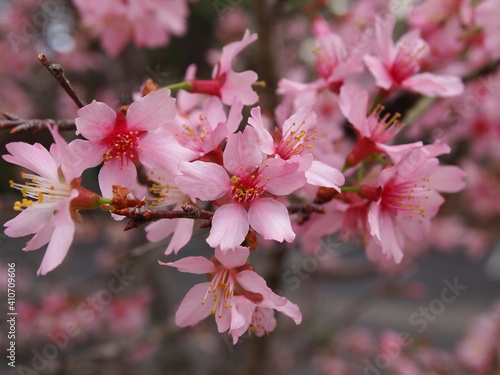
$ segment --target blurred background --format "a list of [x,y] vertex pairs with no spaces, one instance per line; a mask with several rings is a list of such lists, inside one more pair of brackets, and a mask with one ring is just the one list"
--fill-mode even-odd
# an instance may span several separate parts
[[[252,253],[252,263],[276,292],[299,305],[305,319],[298,327],[287,317],[277,315],[278,327],[274,333],[261,338],[244,335],[234,347],[228,334],[219,334],[211,318],[189,329],[175,327],[174,314],[185,293],[196,283],[204,281],[204,276],[184,274],[156,262],[173,260],[163,254],[168,242],[147,243],[143,229],[124,231],[125,221],[112,221],[106,212],[83,212],[84,224],[78,225],[74,243],[62,265],[44,277],[35,276],[45,249],[22,253],[27,238],[14,239],[0,233],[0,288],[3,317],[1,326],[2,372],[16,374],[269,374],[457,374],[500,375],[500,259],[499,224],[500,168],[498,146],[500,127],[497,66],[499,56],[489,52],[486,32],[482,35],[478,25],[466,25],[463,7],[480,3],[455,0],[433,2],[436,19],[422,26],[409,15],[421,1],[198,0],[149,0],[144,2],[121,0],[0,0],[0,111],[6,114],[0,133],[0,154],[6,154],[5,144],[18,141],[50,145],[52,139],[47,130],[9,132],[8,119],[75,119],[78,108],[36,58],[39,53],[62,66],[75,91],[85,102],[102,101],[115,108],[128,104],[147,78],[162,86],[182,81],[189,64],[197,65],[197,77],[208,80],[223,46],[241,38],[246,28],[259,34],[259,40],[243,51],[235,62],[235,70],[253,69],[267,85],[256,87],[264,113],[272,114],[282,99],[275,93],[281,77],[309,83],[319,78],[314,66],[314,39],[310,21],[323,16],[348,45],[353,44],[369,29],[374,15],[389,12],[397,17],[399,35],[410,27],[419,28],[434,53],[426,63],[429,70],[451,73],[466,77],[466,92],[460,97],[430,102],[404,134],[406,140],[444,138],[454,149],[447,162],[458,164],[469,174],[467,190],[448,199],[430,234],[419,244],[409,244],[408,260],[397,270],[368,262],[361,241],[342,242],[334,235],[322,238],[305,253],[299,244],[285,246],[262,243],[263,251]],[[7,273],[9,263],[16,263],[16,368],[7,366]],[[20,193],[9,188],[9,180],[19,178],[20,168],[0,160],[0,223],[5,223],[17,214],[12,208]],[[186,256],[211,254],[205,241],[207,229],[200,228],[180,255]],[[96,169],[84,172],[84,187],[98,192]],[[391,105],[406,107],[416,104],[414,98],[401,97]],[[443,35],[460,35],[455,45],[442,45]],[[150,22],[157,38],[147,39],[148,30],[138,30]],[[68,141],[75,138],[74,131],[61,132]],[[489,23],[481,30],[499,32]],[[346,137],[352,136],[346,128],[339,127]]]

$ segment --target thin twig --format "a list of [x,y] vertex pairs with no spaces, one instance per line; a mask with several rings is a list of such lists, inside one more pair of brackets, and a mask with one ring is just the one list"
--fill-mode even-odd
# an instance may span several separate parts
[[150,209],[143,207],[136,207],[124,208],[112,211],[115,214],[133,219],[126,225],[125,230],[128,230],[136,228],[146,223],[163,219],[187,218],[194,219],[211,220],[214,214],[213,212],[199,209],[199,208],[192,205],[184,205],[181,211],[173,211]]
[[60,64],[53,63],[48,60],[45,55],[41,54],[37,56],[39,60],[47,69],[71,98],[78,107],[81,108],[85,106],[84,102],[80,99],[65,76],[64,71]]
[[6,113],[2,113],[8,120],[0,120],[0,130],[10,130],[10,134],[20,133],[30,131],[36,132],[46,128],[48,123],[55,126],[60,130],[75,130],[75,120],[73,119],[56,120],[52,119],[21,119],[14,115]]

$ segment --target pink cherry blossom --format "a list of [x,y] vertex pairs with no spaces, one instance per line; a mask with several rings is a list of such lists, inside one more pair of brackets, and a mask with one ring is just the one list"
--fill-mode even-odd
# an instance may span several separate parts
[[363,71],[362,59],[357,56],[349,53],[343,39],[338,34],[331,32],[329,26],[325,20],[321,18],[316,18],[312,26],[315,37],[316,47],[313,52],[315,56],[315,66],[319,74],[329,88],[336,90],[341,86],[345,78],[352,74]]
[[430,221],[437,213],[444,199],[438,192],[457,192],[465,187],[464,172],[456,166],[440,166],[436,156],[450,152],[450,148],[444,144],[437,143],[413,150],[394,166],[384,169],[381,173],[378,180],[381,189],[379,198],[369,211],[368,218],[370,232],[374,239],[381,247],[383,252],[388,259],[392,259],[397,263],[401,262],[406,236],[413,240],[417,241],[430,231]]
[[250,335],[255,335],[261,337],[273,331],[276,327],[277,323],[274,317],[274,309],[292,318],[297,325],[301,323],[302,319],[302,315],[298,306],[287,300],[284,305],[277,305],[268,298],[263,298],[259,295],[251,294],[245,294],[243,295],[235,295],[233,298],[233,304],[240,314],[244,317],[245,323],[239,327],[230,329],[228,333],[232,336],[234,345],[238,342],[238,338],[243,334],[248,331]]
[[345,180],[343,175],[339,170],[328,165],[318,160],[312,160],[311,150],[313,146],[318,131],[312,127],[316,124],[316,115],[312,110],[312,103],[302,107],[285,121],[281,129],[281,137],[276,141],[266,128],[262,119],[260,107],[256,107],[251,110],[251,116],[248,121],[250,126],[255,129],[258,137],[258,143],[261,151],[269,155],[273,155],[284,160],[295,160],[300,162],[303,166],[308,183],[317,186],[322,186],[334,188],[340,192],[339,185],[344,184]]
[[166,1],[156,0],[130,0],[125,2],[120,0],[109,0],[104,2],[96,0],[74,0],[75,5],[82,16],[83,21],[98,33],[103,48],[110,56],[115,57],[123,50],[131,38],[137,47],[158,47],[168,44],[170,38],[169,33],[176,35],[183,35],[186,29],[186,20],[188,13],[187,0],[170,0]]
[[257,34],[251,34],[247,29],[241,41],[233,42],[223,47],[221,56],[219,61],[214,67],[212,75],[212,80],[190,80],[191,87],[189,91],[195,93],[202,93],[216,96],[220,98],[224,104],[231,105],[235,97],[239,98],[244,105],[251,105],[256,103],[258,99],[258,95],[252,90],[252,84],[257,81],[258,77],[256,73],[250,70],[242,72],[237,72],[233,71],[232,66],[233,61],[242,50],[257,39]]
[[377,42],[377,51],[380,57],[365,55],[364,60],[369,70],[375,78],[377,86],[387,90],[400,87],[409,91],[417,92],[428,96],[445,97],[455,96],[461,94],[464,88],[459,77],[447,75],[437,75],[430,73],[419,73],[422,62],[429,52],[429,46],[420,36],[419,30],[412,30],[403,35],[396,44],[393,43],[392,34],[396,19],[388,14],[385,18],[376,17],[375,29]]
[[200,157],[209,152],[215,150],[226,137],[236,131],[242,119],[242,110],[243,106],[240,100],[236,96],[234,99],[228,114],[225,113],[222,102],[216,97],[210,97],[205,102],[203,110],[192,110],[188,113],[178,114],[173,122],[164,126],[165,131],[169,134],[182,146],[197,153]]
[[[277,295],[267,286],[265,280],[255,272],[251,266],[247,264],[250,249],[238,246],[233,249],[224,252],[217,246],[214,257],[210,260],[200,256],[184,258],[174,262],[165,263],[159,262],[161,264],[176,267],[179,271],[198,274],[207,274],[210,281],[195,285],[187,294],[181,303],[175,317],[176,325],[180,327],[193,326],[211,314],[215,314],[218,332],[233,331],[250,324],[245,318],[234,303],[234,298],[238,295],[261,301],[266,306],[275,306],[279,308],[285,307],[289,302],[284,298]],[[300,323],[298,316],[296,320]],[[295,313],[300,315],[300,311]]]
[[94,101],[77,112],[79,116],[76,120],[77,134],[82,134],[87,140],[76,140],[70,143],[70,147],[79,155],[80,162],[75,166],[80,173],[84,170],[105,162],[99,173],[99,184],[102,194],[106,197],[111,197],[113,184],[131,188],[135,186],[137,174],[135,163],[142,163],[151,168],[165,169],[172,173],[176,173],[177,165],[180,160],[190,160],[197,155],[181,146],[171,138],[162,135],[159,129],[162,125],[174,119],[176,113],[174,99],[170,97],[170,91],[166,89],[151,92],[130,105],[125,116],[122,112],[116,112],[104,103]]
[[287,208],[272,196],[288,195],[306,183],[305,175],[298,161],[273,158],[263,160],[262,154],[258,146],[257,135],[253,127],[247,127],[244,132],[230,135],[223,155],[224,167],[214,163],[200,161],[179,163],[180,176],[176,177],[175,181],[180,190],[192,197],[207,201],[217,200],[225,197],[224,204],[216,210],[212,222],[212,227],[207,242],[213,247],[220,246],[225,251],[238,245],[244,240],[250,226],[266,239],[291,242],[295,237],[291,224]]
[[343,85],[340,91],[339,105],[342,112],[353,126],[358,138],[357,143],[346,159],[347,166],[354,166],[370,154],[377,151],[388,154],[394,162],[398,162],[403,156],[415,148],[424,145],[420,141],[408,144],[396,145],[393,146],[384,144],[394,138],[399,132],[403,126],[399,121],[400,114],[396,113],[393,117],[386,113],[382,118],[381,114],[384,109],[381,105],[377,106],[368,116],[368,104],[369,96],[367,91],[359,90],[351,86]]
[[30,181],[23,184],[11,182],[11,187],[20,190],[23,194],[23,200],[15,203],[14,208],[20,214],[3,225],[7,227],[4,233],[11,237],[22,237],[34,233],[33,239],[29,240],[23,250],[28,251],[35,250],[49,243],[37,275],[44,275],[58,266],[63,260],[73,240],[75,229],[75,221],[80,218],[72,204],[79,195],[87,192],[79,187],[79,179],[71,163],[74,157],[71,153],[66,143],[56,130],[49,127],[56,143],[50,148],[50,152],[41,145],[37,143],[33,145],[22,142],[13,142],[6,145],[7,150],[10,154],[3,155],[3,159],[10,163],[18,165],[33,172],[29,173],[21,172],[21,177]]
[[485,0],[476,5],[475,11],[475,19],[478,26],[483,28],[484,40],[484,46],[494,59],[500,58],[500,53],[498,49],[498,44],[500,41],[500,27],[496,16],[500,9],[500,5],[497,1],[491,0]]

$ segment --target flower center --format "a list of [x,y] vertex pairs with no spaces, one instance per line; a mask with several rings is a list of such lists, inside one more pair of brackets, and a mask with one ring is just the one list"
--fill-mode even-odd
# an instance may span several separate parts
[[52,207],[55,209],[57,205],[61,200],[70,196],[72,188],[62,183],[55,183],[44,178],[33,174],[29,174],[22,172],[20,176],[24,179],[29,179],[30,181],[23,184],[15,183],[13,180],[9,181],[10,187],[21,191],[23,198],[21,201],[16,201],[13,207],[15,211],[21,211],[35,203],[39,205],[43,204],[47,209]]
[[210,137],[212,130],[205,116],[201,112],[198,117],[198,121],[192,121],[189,115],[186,115],[186,123],[182,124],[182,131],[174,134],[177,138],[177,141],[183,146],[197,152],[203,152],[203,144],[208,137]]
[[145,132],[141,131],[133,131],[127,130],[125,114],[124,116],[121,112],[117,112],[114,132],[104,139],[108,147],[108,151],[104,155],[104,163],[112,159],[120,160],[123,168],[124,161],[128,165],[128,161],[139,162],[138,151],[144,151],[139,145],[140,136]]
[[213,297],[213,306],[211,310],[211,314],[217,314],[217,318],[222,318],[222,308],[233,308],[232,301],[234,293],[235,282],[234,277],[231,272],[231,270],[225,269],[221,269],[215,273],[214,277],[211,281],[208,289],[202,302],[203,306],[212,294]]
[[183,202],[187,202],[188,198],[185,194],[181,192],[179,188],[175,186],[172,179],[167,179],[159,175],[155,175],[154,170],[149,173],[154,177],[148,177],[148,181],[155,181],[149,189],[150,192],[156,195],[156,199],[148,199],[148,204],[151,209],[156,208],[165,208],[169,206]]
[[[239,176],[232,176],[231,179],[232,184],[231,188],[231,192],[235,201],[242,203],[249,202],[257,198],[267,190],[265,186],[266,182],[270,180],[270,178],[265,178],[261,172],[259,166],[254,166],[254,170],[252,173],[246,172]],[[266,168],[269,164],[265,164]]]
[[283,136],[276,149],[276,154],[280,156],[282,159],[287,160],[295,155],[299,155],[314,147],[310,143],[316,139],[315,135],[318,133],[318,130],[310,130],[305,120],[300,123],[293,122],[289,130]]
[[400,83],[420,70],[420,65],[421,61],[425,56],[428,52],[428,48],[425,44],[420,46],[413,44],[408,43],[401,45],[398,49],[392,66],[391,73],[395,81]]
[[425,204],[425,200],[429,198],[427,194],[431,189],[426,185],[431,181],[427,178],[423,178],[421,184],[413,182],[409,182],[396,185],[394,184],[389,184],[385,186],[382,192],[382,207],[394,214],[403,214],[406,219],[416,219],[422,224],[422,219],[426,218],[425,212],[426,214]]
[[394,137],[401,129],[405,124],[399,122],[399,118],[401,117],[401,113],[396,113],[391,117],[389,113],[386,113],[382,118],[381,115],[385,108],[385,107],[379,104],[367,118],[367,124],[370,134],[370,139],[375,142],[384,143],[388,141]]

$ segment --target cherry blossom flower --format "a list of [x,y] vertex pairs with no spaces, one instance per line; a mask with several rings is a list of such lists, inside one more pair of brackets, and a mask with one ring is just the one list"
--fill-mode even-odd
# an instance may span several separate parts
[[290,317],[297,325],[301,323],[302,319],[302,315],[298,306],[287,300],[284,305],[276,305],[273,301],[259,294],[249,293],[242,295],[235,295],[233,298],[233,303],[235,307],[245,320],[245,324],[239,327],[230,329],[228,333],[232,336],[234,345],[238,342],[238,338],[243,334],[248,331],[250,335],[255,335],[261,337],[273,331],[276,327],[277,323],[274,317],[274,309]]
[[421,39],[419,30],[412,30],[403,35],[395,45],[392,39],[392,34],[396,19],[392,16],[388,15],[382,19],[380,16],[376,18],[375,28],[377,44],[377,50],[380,57],[365,55],[364,60],[368,68],[375,78],[377,86],[383,89],[388,90],[394,87],[400,87],[409,91],[416,92],[429,96],[444,97],[449,97],[461,94],[464,88],[462,82],[458,77],[449,75],[437,75],[430,73],[419,73],[422,62],[429,52],[429,47],[425,41]]
[[287,208],[272,196],[288,195],[306,183],[305,175],[298,161],[273,158],[264,160],[258,145],[257,135],[253,127],[247,127],[244,132],[230,135],[223,155],[224,167],[214,163],[199,161],[179,163],[180,175],[176,177],[175,181],[180,190],[192,197],[207,201],[219,200],[222,206],[217,209],[212,220],[212,227],[207,242],[213,247],[220,246],[225,251],[238,245],[244,240],[250,226],[265,239],[290,242],[294,240],[295,234],[292,229]]
[[215,150],[226,137],[236,131],[242,119],[242,110],[243,106],[239,98],[235,97],[232,104],[228,116],[224,110],[223,105],[219,98],[215,97],[209,97],[206,101],[203,110],[193,110],[185,114],[178,114],[173,122],[164,126],[165,131],[171,135],[180,145],[199,154],[200,157],[209,152]]
[[181,160],[191,160],[197,155],[182,147],[173,139],[156,132],[164,124],[174,119],[176,113],[174,99],[170,97],[170,91],[166,89],[153,91],[130,105],[125,116],[121,111],[116,112],[104,103],[94,101],[77,112],[79,116],[76,120],[77,134],[82,134],[87,140],[78,139],[70,143],[70,147],[79,155],[80,162],[75,166],[80,173],[87,168],[93,167],[104,161],[104,164],[99,173],[99,184],[102,194],[106,197],[112,197],[112,185],[119,185],[131,188],[135,186],[137,174],[135,163],[142,163],[150,168],[166,169],[171,173],[176,173],[177,164]]
[[315,37],[316,46],[314,50],[315,62],[316,70],[329,88],[336,92],[343,83],[344,79],[352,74],[362,72],[363,68],[361,58],[353,54],[349,54],[346,46],[342,38],[337,34],[330,31],[329,26],[324,19],[316,18],[313,24],[313,30]]
[[406,236],[413,240],[417,241],[430,231],[430,221],[437,213],[444,199],[438,192],[458,192],[465,187],[464,172],[456,166],[440,166],[436,156],[447,153],[451,150],[446,144],[436,143],[413,150],[394,166],[384,169],[379,176],[380,194],[378,200],[371,207],[368,214],[368,220],[371,234],[376,242],[381,246],[383,252],[388,259],[393,259],[396,263],[400,263],[403,256],[403,249]]
[[301,317],[299,309],[287,308],[288,300],[275,294],[266,284],[265,280],[255,272],[247,262],[249,252],[248,248],[238,246],[223,253],[219,247],[215,248],[215,256],[210,260],[200,256],[184,258],[178,261],[166,263],[160,262],[160,264],[175,267],[182,272],[201,274],[207,274],[210,281],[195,285],[185,296],[176,313],[175,320],[176,325],[180,327],[193,326],[211,314],[215,315],[219,333],[228,331],[232,332],[243,327],[245,332],[252,320],[247,321],[248,316],[241,313],[233,300],[238,296],[260,301],[265,307],[271,306],[291,310],[296,321],[300,323]]
[[73,240],[75,229],[75,221],[80,221],[81,217],[76,210],[87,208],[91,209],[99,206],[100,198],[91,192],[80,187],[80,179],[72,165],[73,156],[68,146],[56,130],[49,127],[56,142],[49,151],[37,143],[33,145],[22,142],[13,142],[6,145],[7,150],[10,154],[3,155],[3,159],[10,163],[18,165],[33,172],[29,173],[22,172],[21,177],[30,181],[22,184],[10,182],[11,187],[20,190],[23,195],[23,199],[15,203],[14,208],[20,214],[3,225],[6,227],[5,234],[11,237],[22,237],[34,233],[33,239],[29,240],[23,250],[28,251],[35,250],[49,243],[37,275],[44,275],[58,266],[63,260]]
[[302,107],[285,121],[281,130],[281,137],[276,141],[266,128],[262,119],[260,107],[256,107],[251,110],[251,116],[248,121],[250,125],[256,130],[258,137],[258,143],[261,151],[269,155],[273,155],[284,160],[297,160],[304,164],[306,178],[308,183],[317,186],[323,186],[333,188],[340,192],[339,185],[344,184],[345,180],[343,175],[339,170],[328,165],[318,160],[312,160],[311,150],[316,137],[317,130],[313,128],[316,122],[316,115],[312,110],[312,103]]
[[493,58],[500,58],[500,53],[498,50],[498,44],[500,41],[500,29],[496,15],[500,9],[499,2],[492,0],[485,0],[479,3],[478,3],[475,9],[475,19],[478,26],[483,28],[484,46]]
[[219,61],[215,66],[212,73],[212,80],[198,80],[194,79],[190,81],[190,92],[207,94],[219,97],[223,103],[228,105],[232,104],[234,97],[238,97],[244,105],[251,105],[256,103],[258,99],[258,95],[252,90],[252,84],[257,81],[258,77],[256,73],[250,70],[242,72],[237,72],[233,71],[232,66],[233,61],[237,55],[246,47],[257,39],[257,34],[251,34],[247,29],[241,41],[233,42],[223,47],[221,56]]
[[370,154],[374,152],[380,152],[388,154],[394,162],[398,162],[404,155],[415,148],[424,145],[420,141],[408,144],[396,145],[393,146],[384,144],[395,137],[404,125],[399,122],[400,114],[396,113],[393,117],[387,114],[380,116],[385,107],[378,105],[368,116],[368,104],[369,96],[367,91],[358,90],[351,86],[343,85],[340,91],[339,105],[342,112],[353,126],[358,138],[357,143],[346,159],[346,166],[353,166],[357,164]]
[[185,33],[188,9],[186,0],[170,0],[166,1],[156,0],[131,0],[127,1],[115,0],[109,0],[104,2],[96,0],[73,0],[82,17],[84,22],[97,32],[101,40],[102,47],[110,56],[115,57],[123,50],[131,38],[137,47],[158,47],[168,44],[170,38],[169,33],[176,35],[181,35]]

